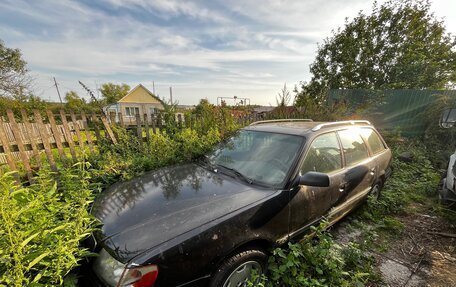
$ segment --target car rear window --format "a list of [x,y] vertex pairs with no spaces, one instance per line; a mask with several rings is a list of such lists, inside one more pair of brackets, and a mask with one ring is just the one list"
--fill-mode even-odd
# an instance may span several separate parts
[[349,166],[368,158],[368,152],[367,147],[364,142],[360,134],[359,129],[352,128],[352,129],[343,130],[338,132],[342,145],[347,166]]
[[377,154],[385,150],[386,149],[382,141],[379,136],[373,129],[369,128],[362,128],[361,131],[362,136],[365,138],[369,145],[371,149],[373,154]]

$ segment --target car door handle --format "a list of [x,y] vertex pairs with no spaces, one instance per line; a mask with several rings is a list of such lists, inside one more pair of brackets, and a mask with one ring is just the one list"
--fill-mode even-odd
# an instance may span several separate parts
[[339,192],[341,192],[345,191],[346,187],[347,187],[347,183],[341,183],[339,186]]
[[375,167],[370,169],[370,173],[372,176],[375,175],[376,168]]

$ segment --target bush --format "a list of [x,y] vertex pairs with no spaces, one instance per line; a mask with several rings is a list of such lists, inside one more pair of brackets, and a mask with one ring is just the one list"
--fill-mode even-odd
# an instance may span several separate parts
[[48,170],[42,170],[37,178],[37,182],[29,187],[18,186],[11,173],[7,173],[0,177],[1,194],[0,215],[0,286],[23,286],[27,285],[40,286],[53,286],[62,284],[65,276],[76,266],[81,258],[86,256],[90,253],[79,246],[79,242],[85,238],[93,231],[95,219],[89,215],[87,210],[92,198],[93,187],[89,184],[90,178],[86,163],[80,163],[71,168],[63,170],[59,176],[59,186],[53,178]]
[[263,276],[258,285],[267,287],[278,286],[316,286],[364,286],[368,280],[376,280],[377,276],[373,269],[374,258],[370,256],[356,243],[351,243],[346,246],[340,246],[334,242],[331,234],[323,231],[328,223],[323,223],[318,227],[312,227],[313,234],[307,237],[302,241],[298,243],[289,243],[286,249],[278,248],[273,251],[273,255],[269,258],[268,277]]

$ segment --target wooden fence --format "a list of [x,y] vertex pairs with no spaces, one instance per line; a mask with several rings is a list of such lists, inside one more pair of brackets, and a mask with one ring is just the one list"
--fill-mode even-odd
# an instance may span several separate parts
[[[17,162],[21,162],[25,171],[29,181],[33,183],[33,177],[32,170],[40,167],[43,159],[46,159],[53,171],[57,171],[55,156],[57,156],[64,160],[70,157],[75,161],[77,148],[82,149],[86,147],[92,151],[103,135],[107,137],[114,143],[116,143],[116,139],[106,118],[102,115],[98,115],[94,114],[88,115],[84,113],[78,114],[71,112],[67,115],[62,109],[58,115],[54,115],[51,111],[47,111],[44,116],[38,110],[34,110],[32,115],[22,110],[20,115],[15,115],[12,110],[7,110],[6,116],[0,116],[0,164],[8,164],[11,170],[18,170]],[[89,128],[89,124],[93,127],[93,131]]]
[[[48,162],[51,170],[57,171],[56,156],[64,162],[69,158],[76,162],[78,151],[87,149],[93,152],[102,138],[106,138],[114,144],[118,142],[110,125],[116,125],[134,130],[140,140],[149,140],[151,135],[172,122],[178,127],[194,128],[199,123],[200,127],[204,122],[205,118],[197,118],[193,115],[185,115],[179,113],[171,115],[162,114],[148,115],[135,115],[134,122],[125,123],[120,113],[116,119],[112,115],[108,118],[103,114],[93,114],[87,115],[83,112],[77,114],[72,111],[68,113],[61,109],[57,115],[48,110],[43,114],[35,109],[30,115],[23,109],[20,114],[14,114],[12,110],[7,110],[6,115],[0,115],[0,167],[7,164],[11,170],[15,171],[19,170],[19,164],[24,170],[30,183],[33,182],[33,171],[39,169],[44,161]],[[251,114],[245,114],[235,118],[238,124],[243,126],[255,121],[270,118],[259,115]],[[295,118],[300,115],[287,115],[286,117]],[[20,176],[16,174],[18,181]]]

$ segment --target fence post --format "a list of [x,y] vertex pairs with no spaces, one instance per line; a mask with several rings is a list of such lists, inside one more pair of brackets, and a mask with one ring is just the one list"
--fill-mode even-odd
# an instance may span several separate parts
[[162,124],[162,115],[160,112],[157,116],[157,126],[160,132],[161,132]]
[[91,121],[93,122],[95,134],[97,140],[97,144],[99,145],[101,141],[101,136],[98,124],[98,120],[95,113],[92,113],[91,117]]
[[85,133],[89,147],[90,151],[94,151],[93,147],[93,143],[89,128],[87,121],[87,118],[84,111],[81,111],[81,118],[83,122],[83,126],[85,131]]
[[122,113],[120,112],[119,111],[118,116],[121,127],[125,127],[125,125]]
[[73,160],[76,161],[77,159],[75,151],[74,141],[73,140],[72,135],[69,128],[67,120],[66,115],[63,109],[61,109],[60,112],[60,117],[62,122],[64,133],[64,135],[69,146],[71,155]]
[[155,135],[156,133],[156,121],[155,114],[151,114],[151,118],[152,130]]
[[110,123],[113,124],[111,125],[116,124],[115,117],[115,113],[110,113],[109,115]]
[[76,117],[73,111],[71,109],[70,114],[71,120],[73,124],[74,128],[78,141],[78,143],[81,149],[85,148],[84,147],[84,144],[82,138],[79,125],[77,121]]
[[144,122],[145,126],[146,138],[149,143],[150,140],[150,133],[148,119],[147,113],[145,113],[144,116]]
[[104,126],[105,130],[107,133],[110,139],[113,144],[117,144],[117,141],[113,132],[107,121],[106,117],[102,114],[101,116],[101,120]]
[[20,157],[23,163],[24,167],[26,171],[27,177],[30,183],[33,183],[33,176],[32,171],[30,165],[29,159],[25,150],[25,146],[24,146],[19,128],[15,120],[14,114],[13,113],[11,109],[7,109],[7,114],[10,124],[16,143],[19,150]]
[[178,127],[181,128],[183,127],[182,120],[182,116],[180,113],[178,115],[177,113]]
[[[6,133],[4,126],[4,123],[1,116],[0,117],[0,141],[3,147],[7,162],[11,170],[12,171],[16,171],[17,169],[16,165],[11,153],[9,142],[7,138]],[[19,177],[18,173],[14,173],[14,176],[18,184],[20,183]]]
[[38,129],[45,151],[49,163],[52,171],[56,172],[57,170],[54,158],[52,152],[51,147],[48,136],[49,136],[47,131],[44,125],[40,112],[37,110],[33,110],[35,121],[37,124]]
[[139,114],[136,114],[136,119],[137,131],[137,135],[140,143],[142,143],[143,139],[142,138],[142,131],[141,118]]
[[53,114],[50,110],[46,110],[47,114],[53,135],[57,146],[58,152],[60,156],[63,160],[66,160],[66,158],[61,140],[60,133],[56,125],[55,119]]

